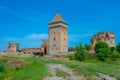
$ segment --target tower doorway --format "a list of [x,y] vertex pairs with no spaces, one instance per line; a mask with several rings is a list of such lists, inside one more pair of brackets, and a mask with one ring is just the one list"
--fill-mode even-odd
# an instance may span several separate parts
[[45,56],[47,54],[47,50],[45,46],[44,50]]

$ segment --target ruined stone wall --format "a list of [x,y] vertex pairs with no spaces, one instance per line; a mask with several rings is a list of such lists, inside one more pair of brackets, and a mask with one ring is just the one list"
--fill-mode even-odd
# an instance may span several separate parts
[[22,51],[24,54],[31,54],[35,52],[44,52],[40,49],[42,48],[23,48]]
[[7,47],[7,52],[18,52],[19,48],[19,44],[13,44],[9,43]]
[[91,51],[90,49],[91,53],[94,53],[95,44],[98,42],[103,42],[107,43],[109,47],[115,47],[116,46],[115,43],[115,36],[113,32],[101,32],[99,33],[93,36],[95,37],[91,39]]
[[[115,37],[113,32],[101,32],[96,35],[95,36],[92,40],[93,40],[92,44],[94,47],[95,43],[96,43],[100,41],[103,42],[107,43],[109,47],[115,47]],[[94,44],[93,45],[93,43],[94,43]]]
[[23,48],[22,51],[24,54],[31,54],[35,52],[42,52],[46,54],[48,54],[48,40],[44,40],[43,39],[41,48]]

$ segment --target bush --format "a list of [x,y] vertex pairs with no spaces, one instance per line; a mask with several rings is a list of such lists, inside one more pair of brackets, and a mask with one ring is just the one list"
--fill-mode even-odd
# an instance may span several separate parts
[[76,58],[74,54],[70,54],[72,55],[69,55],[70,60],[76,60]]
[[91,48],[91,46],[86,44],[85,46],[85,50],[88,50],[88,52]]
[[110,56],[111,60],[114,61],[118,60],[120,58],[120,54],[117,52],[113,52]]
[[111,53],[112,53],[116,50],[115,47],[111,47],[110,50],[111,48]]
[[116,47],[116,52],[117,50],[120,54],[120,42]]
[[101,48],[109,48],[107,43],[103,42],[98,42],[97,44],[96,42],[95,48],[95,52],[98,53],[99,53]]
[[102,53],[98,53],[97,56],[98,60],[102,61],[106,61],[106,58],[104,54]]
[[1,61],[0,64],[0,73],[4,72],[5,71],[5,67],[3,63]]
[[111,57],[112,58],[120,58],[120,54],[118,52],[114,52],[110,55]]
[[111,53],[111,49],[108,47],[107,43],[102,42],[98,42],[95,47],[95,49],[96,55],[98,60],[102,61],[106,61],[110,54]]
[[79,46],[76,46],[75,58],[79,61],[81,61],[85,60],[86,56],[86,53],[84,48],[81,43]]
[[102,61],[106,61],[109,55],[110,51],[110,49],[108,48],[101,48],[100,50],[99,48],[99,53],[96,54],[98,59],[98,60]]

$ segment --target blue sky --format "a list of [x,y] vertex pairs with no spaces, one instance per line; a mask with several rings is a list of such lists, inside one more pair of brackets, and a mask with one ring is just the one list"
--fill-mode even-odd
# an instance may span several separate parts
[[47,39],[48,37],[48,23],[51,21],[58,11],[59,11],[62,16],[64,19],[69,25],[69,30],[68,28],[69,36],[69,47],[75,47],[77,43],[78,44],[81,43],[86,44],[90,44],[90,38],[94,36],[93,35],[101,31],[112,31],[115,33],[116,39],[116,43],[120,42],[120,16],[120,0],[0,0],[0,50],[6,50],[8,41],[9,42],[12,43],[18,43],[20,44],[20,48],[24,48],[29,47],[27,48],[36,47],[34,48],[42,46],[41,45],[41,40],[43,39]]

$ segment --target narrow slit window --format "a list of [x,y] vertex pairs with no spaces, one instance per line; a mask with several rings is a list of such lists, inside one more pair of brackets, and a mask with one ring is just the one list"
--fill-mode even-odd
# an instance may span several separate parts
[[54,38],[53,40],[55,41],[57,39]]

